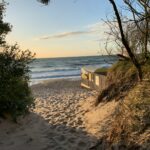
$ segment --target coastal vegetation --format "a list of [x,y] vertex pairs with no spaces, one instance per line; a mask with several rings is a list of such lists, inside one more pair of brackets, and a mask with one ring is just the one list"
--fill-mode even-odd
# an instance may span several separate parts
[[143,75],[143,80],[140,82],[138,82],[138,74],[132,62],[124,60],[123,61],[119,61],[112,66],[112,67],[107,70],[107,80],[108,86],[102,91],[100,93],[95,104],[97,106],[102,103],[108,103],[112,101],[117,101],[118,105],[115,109],[115,111],[112,116],[112,120],[110,128],[108,130],[102,138],[100,144],[95,147],[95,149],[101,149],[102,144],[106,149],[120,148],[119,149],[123,148],[128,150],[132,149],[143,150],[143,149],[147,150],[150,146],[150,140],[149,142],[150,136],[150,59],[148,59],[146,63],[141,67]]
[[141,81],[143,82],[138,84],[128,91],[127,90],[128,93],[124,99],[124,101],[121,101],[116,109],[117,110],[115,114],[114,120],[111,127],[110,131],[107,135],[107,140],[113,145],[117,144],[127,149],[144,149],[148,150],[150,146],[150,140],[149,142],[150,136],[150,87],[150,81],[149,79],[145,81]]
[[[104,149],[127,149],[147,150],[150,146],[150,52],[149,48],[150,44],[150,17],[149,0],[122,0],[127,8],[126,9],[130,11],[132,18],[123,18],[117,6],[116,1],[112,0],[109,0],[113,7],[115,14],[115,19],[108,22],[110,27],[111,35],[116,43],[119,47],[122,53],[118,55],[121,59],[109,69],[102,68],[95,71],[98,72],[107,72],[107,81],[108,85],[104,90],[100,91],[95,104],[97,107],[102,103],[106,104],[113,101],[118,102],[118,104],[111,118],[111,123],[108,130],[97,145],[90,149],[102,149],[102,144]],[[0,57],[0,116],[6,117],[10,117],[16,120],[18,116],[26,114],[28,110],[34,107],[34,99],[28,84],[29,82],[29,64],[33,59],[34,55],[29,51],[21,51],[17,44],[10,46],[6,44],[5,37],[11,30],[11,26],[7,23],[3,22],[4,5],[0,5],[0,44],[1,48]],[[43,107],[43,109],[49,94],[55,86],[54,94],[48,99],[51,101],[48,103],[53,105],[45,108],[46,114],[42,115],[47,117],[47,122],[56,123],[55,127],[59,120],[62,124],[66,124],[74,127],[74,122],[68,122],[61,122],[62,118],[69,118],[72,121],[75,115],[75,114],[79,114],[78,119],[75,121],[82,126],[83,119],[82,116],[89,111],[91,106],[80,116],[80,112],[78,112],[78,106],[74,107],[81,97],[83,100],[89,96],[84,96],[77,86],[77,95],[75,98],[75,89],[64,88],[66,83],[62,83],[61,87],[57,81],[51,88],[48,84],[42,85],[44,90],[42,90],[36,86],[34,87],[37,91],[37,95],[42,95],[37,101],[39,106],[38,114],[42,114],[40,108]],[[38,0],[46,5],[51,0]],[[49,137],[55,133],[51,132],[45,138]],[[75,113],[70,117],[69,115],[73,112],[73,108]],[[74,87],[75,83],[68,83]],[[45,103],[41,100],[43,95],[45,102]],[[49,116],[50,108],[53,110]],[[136,9],[137,3],[140,10]],[[57,97],[55,101],[51,102],[56,96]],[[67,104],[62,107],[62,102]],[[60,95],[60,89],[64,92]],[[71,100],[75,99],[77,101],[73,101],[73,106]],[[58,116],[62,116],[62,117],[55,120]],[[63,101],[61,101],[62,96],[64,94]],[[57,114],[57,110],[60,110],[59,114]],[[59,132],[60,128],[58,128],[57,135]],[[69,98],[69,94],[71,94],[71,99]],[[114,21],[118,25],[114,25]],[[53,116],[56,112],[57,116]],[[75,132],[71,130],[71,134]],[[68,93],[68,95],[66,95],[64,93]],[[67,113],[68,109],[70,113]],[[52,120],[51,117],[55,117]],[[53,141],[57,141],[54,138]],[[86,95],[87,91],[84,93]],[[64,117],[65,110],[66,112]],[[60,139],[65,137],[58,138]],[[42,130],[46,132],[48,131]]]
[[[115,19],[110,21],[111,20],[106,21],[110,28],[110,32],[109,35],[114,38],[113,39],[118,47],[122,52],[118,55],[123,59],[125,59],[131,61],[136,69],[138,73],[139,82],[140,81],[142,81],[143,75],[142,69],[142,65],[148,61],[149,57],[149,48],[150,36],[149,32],[150,22],[150,14],[149,9],[150,5],[150,1],[148,0],[143,1],[139,0],[133,0],[135,1],[129,0],[123,0],[123,6],[120,8],[122,9],[131,16],[127,17],[124,13],[121,14],[116,2],[113,0],[109,0],[113,8],[115,15]],[[117,25],[114,23],[117,22]],[[127,54],[127,56],[125,55],[123,54]],[[139,53],[141,57],[139,57]]]
[[[145,149],[147,150],[150,146],[150,107],[150,87],[150,52],[149,48],[150,44],[150,14],[149,10],[150,6],[150,1],[148,0],[143,1],[139,0],[132,1],[130,0],[123,0],[124,4],[121,8],[125,8],[124,11],[132,15],[129,18],[121,14],[116,2],[113,0],[109,0],[113,7],[115,14],[114,20],[107,20],[106,23],[110,28],[109,36],[114,40],[120,52],[118,55],[121,59],[109,69],[107,75],[107,80],[108,86],[102,91],[100,93],[95,104],[98,106],[101,102],[120,101],[113,116],[113,121],[109,130],[104,137],[104,142],[101,141],[101,145],[102,145],[107,149]],[[96,149],[100,149],[98,145]]]
[[11,25],[10,24],[3,21],[3,18],[5,9],[5,5],[2,3],[0,3],[0,48],[5,42],[6,44],[5,37],[11,30]]
[[107,73],[108,69],[109,68],[101,67],[103,68],[99,68],[95,70],[95,73]]
[[[115,13],[115,17],[114,21],[117,21],[118,24],[116,25],[109,20],[106,21],[110,28],[111,33],[110,31],[109,35],[111,35],[122,53],[123,54],[119,54],[120,60],[115,64],[108,70],[107,77],[108,87],[102,91],[99,95],[97,99],[96,105],[103,101],[107,102],[110,101],[119,101],[119,105],[117,106],[116,111],[113,116],[113,121],[109,131],[106,134],[106,143],[105,147],[106,149],[118,147],[120,149],[148,149],[150,146],[150,119],[149,121],[150,115],[150,87],[150,53],[149,49],[150,39],[150,14],[149,10],[150,6],[150,0],[143,1],[139,0],[133,1],[128,0],[124,0],[125,11],[131,13],[132,18],[128,18],[120,13],[115,1],[109,0],[113,7]],[[128,55],[124,55],[125,52]],[[138,8],[136,7],[138,4]]]
[[32,54],[29,50],[23,51],[21,50],[17,44],[13,45],[7,45],[5,40],[5,36],[11,31],[12,26],[8,23],[3,22],[3,18],[5,9],[5,4],[3,3],[1,4],[0,5],[0,46],[1,50],[0,51],[0,116],[7,118],[14,119],[12,120],[16,121],[17,117],[21,115],[25,115],[28,111],[30,108],[34,106],[34,99],[32,96],[31,91],[28,84],[29,82],[29,71],[30,73],[29,67],[29,63],[33,60],[34,54]]
[[29,82],[29,68],[28,64],[32,61],[33,57],[33,56],[30,51],[26,50],[27,51],[21,51],[18,46],[19,45],[9,46],[5,46],[7,45],[3,46],[3,50],[0,54],[0,107],[0,116],[7,117],[12,117],[15,121],[17,117],[21,115],[25,115],[26,113],[29,109],[30,108],[34,106],[34,100],[32,96],[31,91],[28,84]]

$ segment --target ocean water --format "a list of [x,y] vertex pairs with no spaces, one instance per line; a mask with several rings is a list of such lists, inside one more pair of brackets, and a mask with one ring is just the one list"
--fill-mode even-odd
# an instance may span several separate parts
[[82,67],[89,66],[105,67],[110,66],[117,60],[116,56],[89,56],[87,57],[75,57],[57,58],[50,58],[36,59],[31,65],[30,63],[31,76],[31,80],[30,84],[36,84],[45,80],[63,78],[73,78],[75,79],[80,78],[81,70]]

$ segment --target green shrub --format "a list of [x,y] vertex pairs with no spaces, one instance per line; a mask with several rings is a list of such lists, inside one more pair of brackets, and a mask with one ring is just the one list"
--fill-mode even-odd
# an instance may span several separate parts
[[95,105],[98,105],[100,102],[105,101],[110,101],[114,99],[116,100],[120,100],[124,98],[129,91],[131,89],[135,86],[138,80],[138,78],[136,70],[134,66],[131,62],[132,61],[118,61],[118,62],[113,65],[113,66],[108,69],[107,74],[107,82],[108,86],[103,90],[100,93],[97,98]]
[[5,38],[7,34],[11,31],[12,26],[10,24],[3,21],[4,14],[6,6],[6,3],[2,2],[0,2],[0,45],[5,44],[6,43]]
[[34,106],[34,100],[32,96],[31,91],[28,85],[29,79],[29,63],[33,60],[33,56],[31,52],[29,50],[23,51],[20,50],[17,44],[13,45],[15,46],[4,46],[2,51],[0,54],[0,116],[1,116],[5,117],[9,115],[10,116],[15,120],[16,120],[17,116],[24,115],[29,109],[30,108]]
[[95,73],[107,73],[108,69],[108,68],[103,67],[101,68],[96,69]]

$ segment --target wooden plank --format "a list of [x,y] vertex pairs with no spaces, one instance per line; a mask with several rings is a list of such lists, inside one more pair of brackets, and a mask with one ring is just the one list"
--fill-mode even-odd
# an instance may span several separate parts
[[83,83],[81,83],[81,86],[89,89],[91,88],[87,85]]

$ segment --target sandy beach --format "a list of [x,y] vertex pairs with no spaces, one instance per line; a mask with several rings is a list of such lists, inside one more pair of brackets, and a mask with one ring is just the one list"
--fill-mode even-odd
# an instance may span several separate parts
[[80,80],[66,80],[56,80],[46,81],[41,84],[34,85],[31,87],[35,98],[35,106],[34,110],[31,110],[31,113],[24,117],[19,119],[17,124],[4,120],[0,119],[0,150],[87,150],[97,143],[99,138],[105,133],[111,123],[111,116],[117,103],[118,102],[109,102],[106,106],[104,102],[97,107],[93,106],[97,95],[97,91],[88,90],[80,87]]

